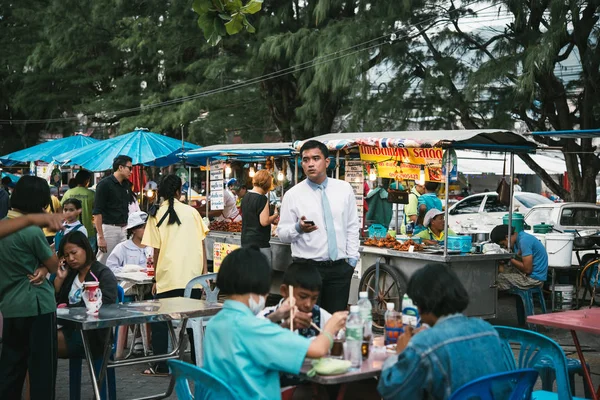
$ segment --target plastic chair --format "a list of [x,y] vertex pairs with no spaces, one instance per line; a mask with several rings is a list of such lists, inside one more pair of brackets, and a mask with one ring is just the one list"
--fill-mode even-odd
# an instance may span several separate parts
[[[236,400],[237,397],[231,388],[223,381],[205,370],[193,365],[177,360],[168,360],[167,363],[175,380],[175,391],[178,399],[188,399],[201,400],[205,399]],[[194,394],[190,391],[189,381],[194,382]]]
[[[588,387],[585,381],[582,365],[580,360],[566,357],[567,364],[567,368],[572,394],[576,396],[575,383],[575,374],[582,376],[585,398],[591,398],[592,396]],[[542,383],[542,390],[548,391],[552,391],[553,386],[555,379],[555,374],[554,367],[551,360],[543,359],[533,367],[539,372]],[[586,365],[589,371],[589,364],[586,363]]]
[[[508,293],[519,296],[521,300],[523,308],[517,304],[517,312],[518,322],[521,326],[525,325],[526,316],[535,315],[534,307],[534,303],[533,296],[537,294],[543,314],[547,313],[547,311],[542,289],[540,285],[526,290],[514,287],[508,290]],[[530,329],[534,330],[537,328],[532,324],[528,324]],[[525,316],[523,312],[523,311],[525,311]]]
[[[82,363],[82,358],[69,358],[69,394],[70,400],[81,400],[81,395]],[[106,373],[106,383],[102,382],[100,389],[101,399],[106,400],[106,386],[108,386],[108,398],[111,400],[116,400],[116,376],[114,368],[107,368]],[[117,285],[117,299],[119,303],[122,303],[125,297],[123,288],[119,285]],[[115,326],[115,335],[112,350],[111,359],[114,355],[118,340],[118,336],[119,326]],[[94,362],[94,368],[97,374],[99,374],[102,361],[102,359],[96,359]]]
[[[462,386],[452,394],[449,400],[468,400],[472,399],[487,400],[492,400],[496,399],[494,393],[501,395],[503,400],[529,400],[534,386],[538,377],[538,373],[536,370],[529,368],[493,374],[488,375],[474,380]],[[507,389],[512,389],[509,397],[504,397],[508,395]]]
[[[192,329],[195,353],[196,364],[198,367],[202,367],[203,361],[203,342],[204,328],[210,317],[192,318],[188,320],[188,326]],[[218,299],[219,288],[211,289],[209,280],[212,280],[216,281],[217,273],[212,273],[199,276],[190,280],[186,286],[184,292],[184,297],[189,298],[191,297],[192,290],[194,286],[201,284],[204,290],[206,296],[206,300],[210,303],[216,303]]]
[[[557,383],[557,393],[541,390],[533,392],[532,399],[559,399],[563,400],[574,399],[572,395],[568,378],[567,363],[565,355],[561,347],[552,339],[538,333],[527,330],[516,328],[500,326],[495,326],[496,329],[503,343],[503,359],[508,370],[512,370],[528,368],[533,368],[543,360],[548,360],[553,364]],[[516,358],[511,345],[517,345],[518,358]]]

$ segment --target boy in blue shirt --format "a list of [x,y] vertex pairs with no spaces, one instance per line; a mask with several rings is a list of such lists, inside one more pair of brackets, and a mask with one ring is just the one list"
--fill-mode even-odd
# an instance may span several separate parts
[[417,234],[426,229],[423,224],[423,220],[428,211],[434,209],[443,210],[443,206],[441,200],[437,196],[436,192],[440,184],[436,182],[426,182],[424,186],[426,192],[418,197],[418,216],[416,225],[413,233],[416,235]]
[[[517,287],[521,289],[528,289],[533,287],[542,285],[547,278],[548,266],[548,256],[545,248],[539,240],[534,236],[525,232],[516,233],[513,227],[511,229],[511,242],[513,245],[513,251],[517,254],[517,258],[511,259],[509,265],[505,266],[498,276],[497,282],[499,290],[507,290],[513,287]],[[495,227],[490,234],[490,239],[504,248],[508,248],[508,225],[504,224]]]

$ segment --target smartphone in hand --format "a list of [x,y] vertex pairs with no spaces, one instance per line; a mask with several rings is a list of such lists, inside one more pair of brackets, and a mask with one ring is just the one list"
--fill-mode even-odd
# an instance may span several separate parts
[[304,222],[303,220],[304,224],[308,225],[313,226],[315,225],[314,221],[310,220],[304,220]]

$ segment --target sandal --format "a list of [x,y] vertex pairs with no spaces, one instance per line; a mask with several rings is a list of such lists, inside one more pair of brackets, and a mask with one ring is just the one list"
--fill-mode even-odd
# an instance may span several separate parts
[[156,365],[150,366],[145,370],[141,372],[142,375],[147,376],[155,376],[166,377],[170,376],[170,373],[159,370],[158,365],[154,364]]

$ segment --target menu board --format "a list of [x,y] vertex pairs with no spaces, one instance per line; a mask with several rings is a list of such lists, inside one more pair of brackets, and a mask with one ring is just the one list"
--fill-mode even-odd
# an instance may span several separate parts
[[364,204],[364,186],[363,161],[346,161],[345,176],[345,180],[350,183],[354,191],[359,221],[359,226],[362,227],[363,226]]
[[213,246],[213,273],[217,273],[224,258],[233,251],[241,247],[236,244],[232,244],[215,242]]
[[223,165],[222,161],[216,160],[211,162],[210,169],[210,206],[211,210],[224,210],[224,176]]

